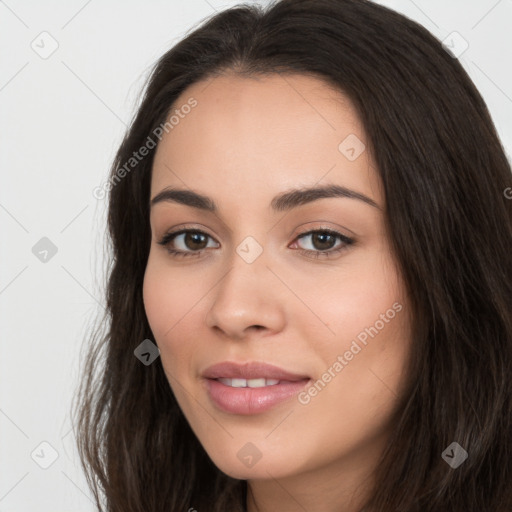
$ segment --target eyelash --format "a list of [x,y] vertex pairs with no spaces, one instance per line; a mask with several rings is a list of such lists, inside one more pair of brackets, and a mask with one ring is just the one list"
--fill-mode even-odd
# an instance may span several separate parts
[[[341,246],[336,249],[332,249],[325,251],[315,251],[304,249],[298,249],[301,254],[314,258],[324,257],[329,258],[331,255],[339,253],[355,242],[355,240],[344,235],[336,231],[329,229],[317,229],[305,232],[298,235],[295,240],[306,237],[306,236],[319,233],[331,235],[339,239],[343,242]],[[158,244],[166,247],[168,252],[173,258],[190,257],[199,257],[206,249],[195,251],[182,251],[174,249],[168,247],[169,243],[177,236],[183,234],[192,233],[205,235],[207,237],[212,238],[209,234],[197,229],[184,229],[177,231],[168,233],[164,235]]]

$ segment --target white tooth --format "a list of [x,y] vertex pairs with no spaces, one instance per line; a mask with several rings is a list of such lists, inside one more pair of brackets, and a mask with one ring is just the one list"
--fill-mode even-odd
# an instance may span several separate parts
[[280,381],[277,379],[272,379],[258,378],[254,379],[228,378],[218,378],[217,380],[223,384],[227,386],[240,388],[241,387],[259,388],[261,387],[277,385]]
[[265,378],[258,378],[254,379],[251,379],[247,380],[247,383],[248,387],[253,388],[265,387],[266,383],[266,382]]

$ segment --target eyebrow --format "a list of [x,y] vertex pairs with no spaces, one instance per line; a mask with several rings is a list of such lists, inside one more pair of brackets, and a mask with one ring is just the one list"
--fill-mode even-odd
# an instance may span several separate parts
[[[298,188],[289,190],[274,197],[271,202],[271,208],[276,212],[281,212],[290,210],[302,205],[326,198],[347,198],[361,201],[380,210],[381,208],[375,201],[363,194],[342,186],[334,184],[330,185],[305,188]],[[151,207],[162,202],[172,202],[214,213],[218,213],[218,208],[214,200],[209,197],[190,190],[168,187],[159,192],[150,202]]]

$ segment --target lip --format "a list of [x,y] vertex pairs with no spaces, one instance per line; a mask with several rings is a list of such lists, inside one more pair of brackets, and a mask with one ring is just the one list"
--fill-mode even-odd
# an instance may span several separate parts
[[[273,365],[256,362],[247,363],[242,365],[230,362],[223,362],[207,368],[202,375],[204,385],[210,399],[221,411],[241,415],[251,415],[261,413],[297,395],[311,380],[309,376],[293,373]],[[278,384],[256,388],[235,388],[224,384],[218,381],[219,378],[232,378],[251,379],[262,378],[280,380]]]
[[209,379],[228,378],[235,378],[252,379],[259,378],[274,379],[293,382],[311,378],[309,376],[301,374],[295,374],[273,365],[260,362],[252,362],[241,364],[230,362],[222,362],[209,367],[203,372],[202,376]]

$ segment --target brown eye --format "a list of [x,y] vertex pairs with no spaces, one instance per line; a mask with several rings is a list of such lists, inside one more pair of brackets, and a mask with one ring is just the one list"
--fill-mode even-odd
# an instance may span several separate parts
[[[168,252],[174,257],[180,257],[201,256],[208,247],[208,239],[214,240],[210,235],[198,230],[184,229],[180,231],[172,233],[167,233],[158,243],[166,247]],[[300,248],[302,253],[315,258],[322,257],[329,257],[338,253],[350,245],[354,243],[354,240],[330,229],[316,229],[300,235],[295,240],[311,238],[311,249]]]
[[204,249],[203,245],[207,239],[207,235],[199,232],[193,232],[189,231],[189,232],[184,233],[184,237],[183,242],[186,247],[192,250],[199,250]]
[[316,253],[315,256],[322,254],[328,255],[332,253],[336,253],[354,243],[354,240],[335,231],[323,229],[321,230],[316,230],[310,231],[299,236],[296,240],[310,239],[309,248],[303,248],[305,253]]
[[163,246],[167,247],[168,252],[174,256],[197,256],[201,254],[203,250],[207,248],[208,238],[213,240],[211,236],[201,231],[195,230],[182,230],[180,231],[166,234],[158,243]]
[[322,250],[328,250],[333,248],[336,242],[336,237],[330,233],[322,232],[317,232],[312,235],[312,243],[315,249]]

